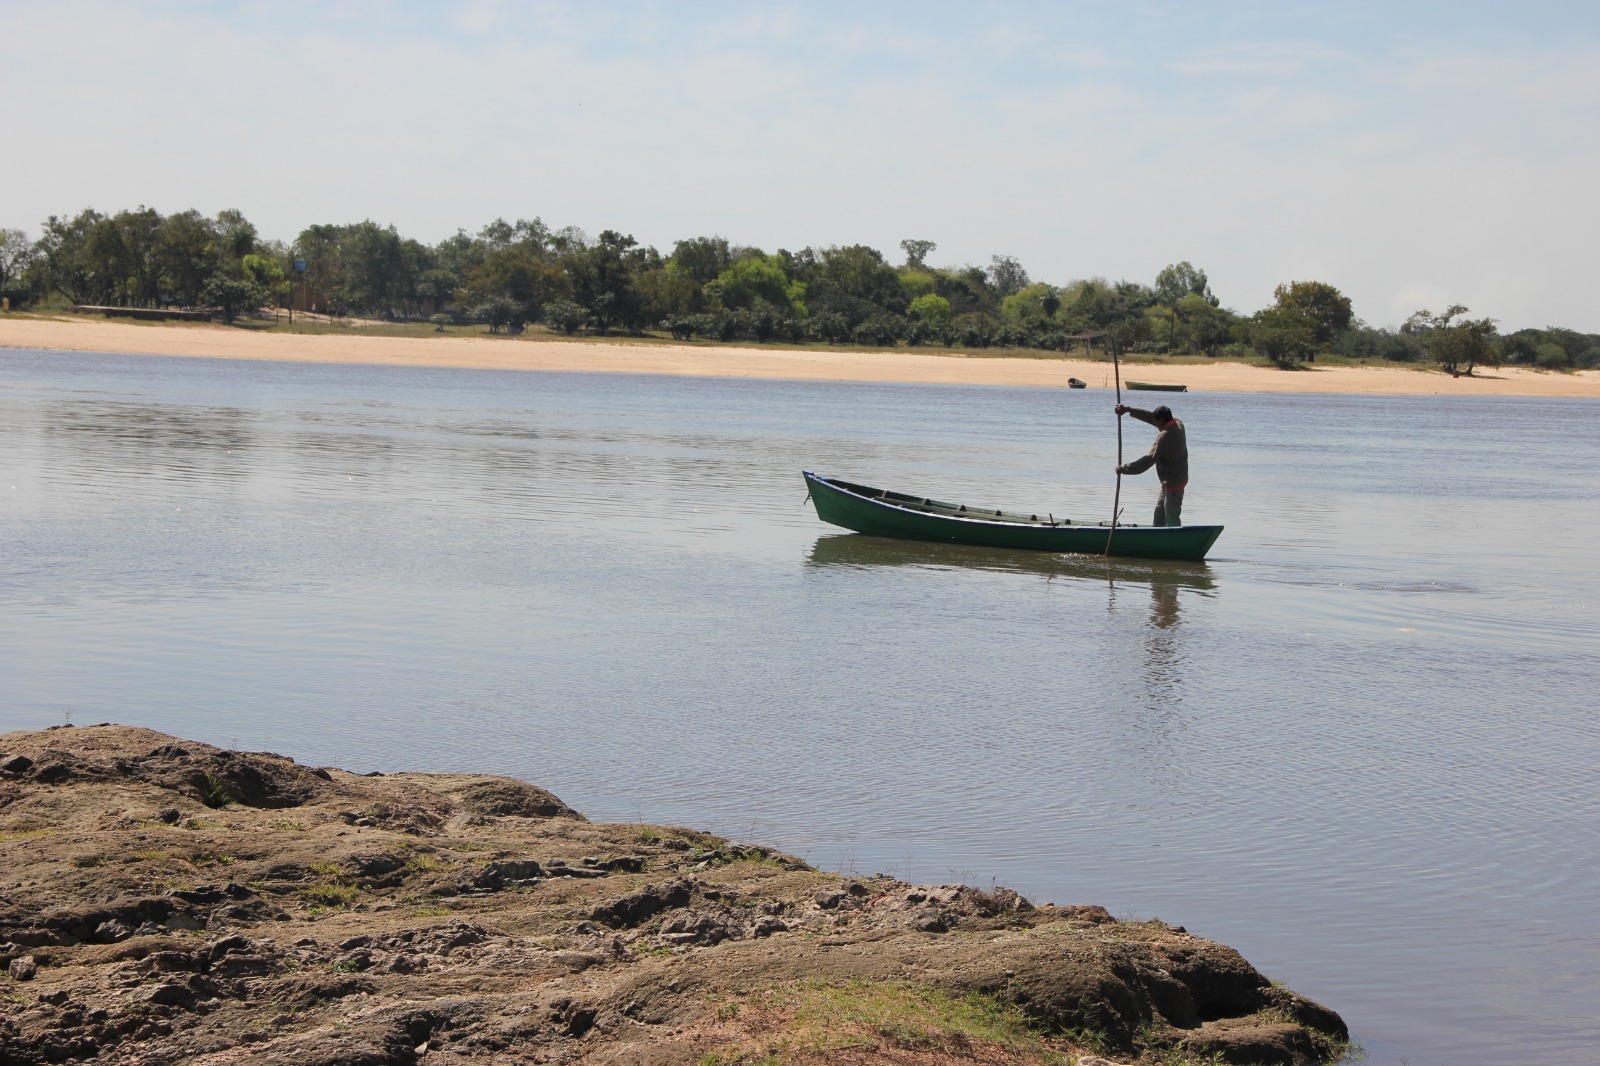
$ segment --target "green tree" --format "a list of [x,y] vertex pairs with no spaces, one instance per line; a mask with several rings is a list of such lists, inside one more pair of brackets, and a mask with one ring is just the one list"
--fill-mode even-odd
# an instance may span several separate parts
[[969,266],[955,269],[934,271],[935,292],[949,301],[955,316],[974,313],[993,314],[998,312],[1001,295],[990,282],[988,274],[980,267]]
[[1295,311],[1275,307],[1262,310],[1252,317],[1245,326],[1248,342],[1260,354],[1283,367],[1312,356],[1316,335],[1316,326],[1309,318]]
[[403,238],[400,245],[401,260],[396,281],[395,305],[405,317],[419,316],[422,311],[423,298],[419,291],[419,285],[424,274],[436,266],[436,258],[431,248],[414,239]]
[[[634,277],[634,286],[641,300],[643,320],[647,322],[664,322],[668,319],[688,319],[705,311],[709,305],[704,286],[685,273],[672,258],[661,263],[638,271]],[[679,329],[693,329],[686,325]]]
[[330,224],[314,224],[301,232],[292,246],[292,255],[305,260],[307,268],[304,278],[310,309],[340,314],[345,308],[340,304],[336,281],[341,271],[342,255],[340,244],[341,227]]
[[918,296],[935,293],[937,289],[936,280],[933,274],[926,270],[905,265],[897,271],[903,293],[908,300],[913,300]]
[[949,301],[940,295],[930,293],[918,297],[910,302],[908,313],[926,326],[928,330],[936,334],[942,334],[950,324],[952,317],[952,310]]
[[1205,272],[1194,267],[1186,260],[1163,268],[1156,277],[1154,288],[1156,302],[1174,308],[1189,295],[1198,295],[1215,307],[1220,302],[1212,295]]
[[919,271],[926,269],[926,257],[937,249],[937,245],[933,241],[918,239],[905,239],[900,242],[900,246],[906,255],[906,266]]
[[519,305],[509,297],[499,294],[492,294],[470,310],[470,315],[487,323],[492,334],[503,329],[513,328],[520,311]]
[[1600,362],[1600,335],[1581,333],[1558,326],[1544,329],[1522,329],[1499,340],[1502,357],[1509,362],[1536,365],[1548,369],[1558,369],[1568,367],[1591,368]]
[[858,345],[880,347],[894,347],[904,332],[905,326],[904,319],[896,315],[877,315],[857,325],[852,332],[853,338]]
[[558,300],[547,304],[544,310],[544,320],[552,329],[556,329],[568,335],[573,335],[588,322],[589,316],[585,308],[569,300]]
[[1034,283],[1003,298],[1000,304],[1000,317],[1006,324],[1030,328],[1041,327],[1053,319],[1061,304],[1060,294],[1054,287],[1044,283]]
[[803,283],[791,281],[785,274],[782,261],[776,257],[768,257],[758,252],[740,258],[705,288],[705,294],[729,310],[753,308],[760,301],[773,307],[803,315],[805,310],[804,300],[806,288]]
[[0,229],[0,295],[9,299],[15,304],[21,304],[29,295],[29,288],[25,280],[38,255],[35,245],[21,229]]
[[465,277],[484,261],[491,249],[484,240],[458,229],[457,233],[442,241],[432,249],[434,268],[446,271],[458,279]]
[[1316,281],[1300,282],[1296,281],[1275,288],[1276,310],[1301,315],[1311,326],[1313,344],[1328,344],[1338,334],[1349,327],[1353,318],[1351,301],[1332,285]]
[[1494,349],[1493,341],[1497,330],[1493,319],[1485,318],[1474,321],[1466,321],[1435,331],[1425,341],[1430,354],[1446,371],[1470,375],[1477,364],[1486,361]]
[[107,286],[102,301],[124,306],[155,307],[161,302],[161,283],[157,252],[157,243],[163,220],[158,211],[141,207],[134,211],[121,211],[96,223],[89,232],[87,252]]
[[1214,359],[1231,338],[1231,330],[1236,318],[1234,314],[1217,306],[1205,294],[1191,293],[1179,301],[1176,311],[1183,326],[1188,345]]
[[43,264],[41,271],[45,285],[74,303],[94,305],[105,303],[109,296],[110,281],[89,254],[90,235],[107,217],[92,209],[86,209],[71,218],[50,215],[46,220],[36,247]]
[[259,287],[273,300],[281,299],[289,294],[290,285],[282,260],[276,257],[251,253],[242,257],[240,264],[241,275],[246,280]]
[[418,298],[437,307],[441,307],[452,300],[461,284],[459,277],[450,270],[438,267],[424,270],[418,277],[415,289]]
[[1168,352],[1178,352],[1182,350],[1178,336],[1178,330],[1180,317],[1174,307],[1159,303],[1144,308],[1145,328],[1155,349]]
[[495,299],[505,299],[511,306],[508,323],[518,330],[527,322],[542,319],[544,306],[551,301],[571,298],[571,281],[560,266],[531,252],[526,244],[512,243],[490,252],[484,261],[466,277],[463,287],[464,299],[470,304],[480,305]]
[[515,248],[536,257],[542,257],[552,249],[552,234],[548,227],[537,217],[531,220],[520,219],[515,223],[508,223],[499,217],[481,229],[477,239],[487,252],[497,252]]
[[207,280],[200,293],[198,302],[206,306],[218,308],[225,322],[231,324],[240,313],[257,309],[270,300],[270,295],[264,288],[247,278],[218,274]]
[[946,339],[954,346],[983,349],[993,346],[998,338],[998,330],[994,321],[990,316],[975,311],[956,316],[952,321]]
[[607,229],[592,247],[564,256],[563,264],[571,283],[573,299],[587,310],[594,328],[603,336],[616,325],[637,329],[640,322],[643,303],[632,283],[633,271],[646,257],[633,237]]
[[988,274],[992,285],[1002,299],[1020,291],[1030,285],[1031,281],[1028,273],[1014,256],[992,256]]
[[87,231],[83,254],[97,282],[96,304],[124,306],[129,303],[127,292],[131,260],[137,252],[127,247],[122,231],[114,217],[105,217],[100,219]]
[[1085,329],[1103,332],[1109,349],[1120,354],[1137,342],[1150,339],[1149,325],[1143,310],[1151,304],[1152,292],[1139,284],[1125,281],[1113,284],[1101,279],[1079,282],[1068,304],[1068,319]]
[[1564,369],[1571,365],[1569,356],[1560,344],[1550,341],[1544,341],[1536,344],[1531,362],[1542,369]]
[[1394,362],[1415,362],[1425,357],[1426,350],[1419,337],[1411,333],[1370,327],[1355,319],[1350,327],[1336,338],[1333,351],[1344,357],[1358,360],[1379,359]]
[[852,328],[868,319],[885,313],[902,314],[909,302],[901,285],[897,271],[888,264],[877,250],[865,245],[832,246],[819,252],[797,257],[802,274],[791,273],[790,276],[807,284],[806,301],[812,312],[829,311],[844,315]]
[[193,306],[203,303],[201,294],[206,284],[217,272],[222,262],[222,255],[212,221],[193,209],[168,216],[162,221],[155,240],[155,252],[158,262],[162,286],[172,301],[182,306]]
[[1469,309],[1463,305],[1451,305],[1443,313],[1436,315],[1424,309],[1413,314],[1402,327],[1403,331],[1419,337],[1431,357],[1447,372],[1471,374],[1475,366],[1486,359],[1493,349],[1496,327],[1493,319],[1487,318],[1472,320],[1465,317]]
[[836,311],[821,311],[812,315],[809,326],[812,336],[831,345],[838,343],[850,337],[851,327],[849,321],[844,314]]
[[413,312],[420,301],[417,285],[436,254],[416,242],[401,238],[393,225],[384,227],[370,220],[351,225],[314,225],[303,231],[296,240],[293,254],[308,261],[306,282],[313,298],[313,307],[336,314],[362,314],[379,318]]
[[389,317],[412,298],[414,283],[402,240],[393,224],[385,227],[369,219],[357,224],[342,227],[338,236],[339,268],[334,280],[335,301],[349,311],[374,317]]
[[702,285],[710,284],[733,265],[734,256],[727,239],[719,237],[698,237],[676,242],[670,258],[682,275]]
[[255,226],[248,221],[242,213],[236,209],[227,209],[218,213],[215,226],[223,252],[230,258],[237,261],[256,251],[256,246],[259,235]]

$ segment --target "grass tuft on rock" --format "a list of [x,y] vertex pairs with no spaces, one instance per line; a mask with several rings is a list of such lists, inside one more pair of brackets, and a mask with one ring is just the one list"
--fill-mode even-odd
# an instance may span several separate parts
[[236,802],[236,798],[231,792],[226,782],[213,773],[207,772],[203,776],[198,786],[202,803],[209,808],[220,809],[228,806]]
[[1030,1029],[1021,1011],[995,997],[975,992],[954,995],[935,988],[902,982],[853,980],[840,985],[806,982],[721,1003],[713,1013],[718,1022],[737,1029],[722,1045],[700,1056],[701,1066],[790,1066],[817,1061],[839,1053],[939,1052],[966,1058],[982,1052],[1004,1052],[1012,1062],[1067,1066],[1075,1057],[1063,1042],[1048,1040]]

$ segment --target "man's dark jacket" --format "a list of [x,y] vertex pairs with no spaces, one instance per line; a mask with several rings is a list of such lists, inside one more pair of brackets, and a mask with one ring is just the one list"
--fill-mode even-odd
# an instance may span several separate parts
[[1129,406],[1127,413],[1147,423],[1157,427],[1160,431],[1149,453],[1125,465],[1123,469],[1127,474],[1138,475],[1154,465],[1159,479],[1164,487],[1176,490],[1182,489],[1189,479],[1186,435],[1183,423],[1174,417],[1162,426],[1151,412]]

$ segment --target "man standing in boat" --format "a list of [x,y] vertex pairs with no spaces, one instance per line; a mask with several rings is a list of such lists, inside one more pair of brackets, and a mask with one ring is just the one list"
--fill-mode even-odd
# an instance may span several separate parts
[[1138,475],[1154,465],[1161,485],[1153,520],[1155,526],[1181,526],[1181,511],[1184,492],[1188,479],[1188,459],[1185,428],[1182,422],[1174,417],[1168,407],[1164,405],[1150,411],[1119,404],[1114,409],[1118,416],[1129,414],[1158,428],[1158,434],[1155,442],[1148,454],[1116,468],[1119,474]]

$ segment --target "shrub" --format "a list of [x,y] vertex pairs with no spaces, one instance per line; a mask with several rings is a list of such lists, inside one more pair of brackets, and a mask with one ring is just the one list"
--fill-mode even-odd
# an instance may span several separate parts
[[211,278],[200,292],[200,301],[205,305],[218,308],[225,322],[232,323],[239,313],[256,309],[268,301],[270,295],[264,288],[250,280],[234,278],[219,275]]
[[1542,369],[1565,369],[1569,364],[1569,359],[1567,353],[1560,345],[1553,342],[1547,342],[1538,344],[1535,350],[1535,364]]
[[507,296],[492,296],[472,310],[472,317],[485,321],[489,326],[491,332],[497,332],[511,325],[519,310],[518,305]]
[[583,307],[570,301],[561,300],[545,305],[543,316],[545,323],[554,329],[558,329],[568,335],[573,335],[588,322],[589,316]]
[[849,322],[841,312],[827,311],[814,315],[810,322],[810,330],[813,337],[829,344],[835,344],[847,338],[850,333]]

